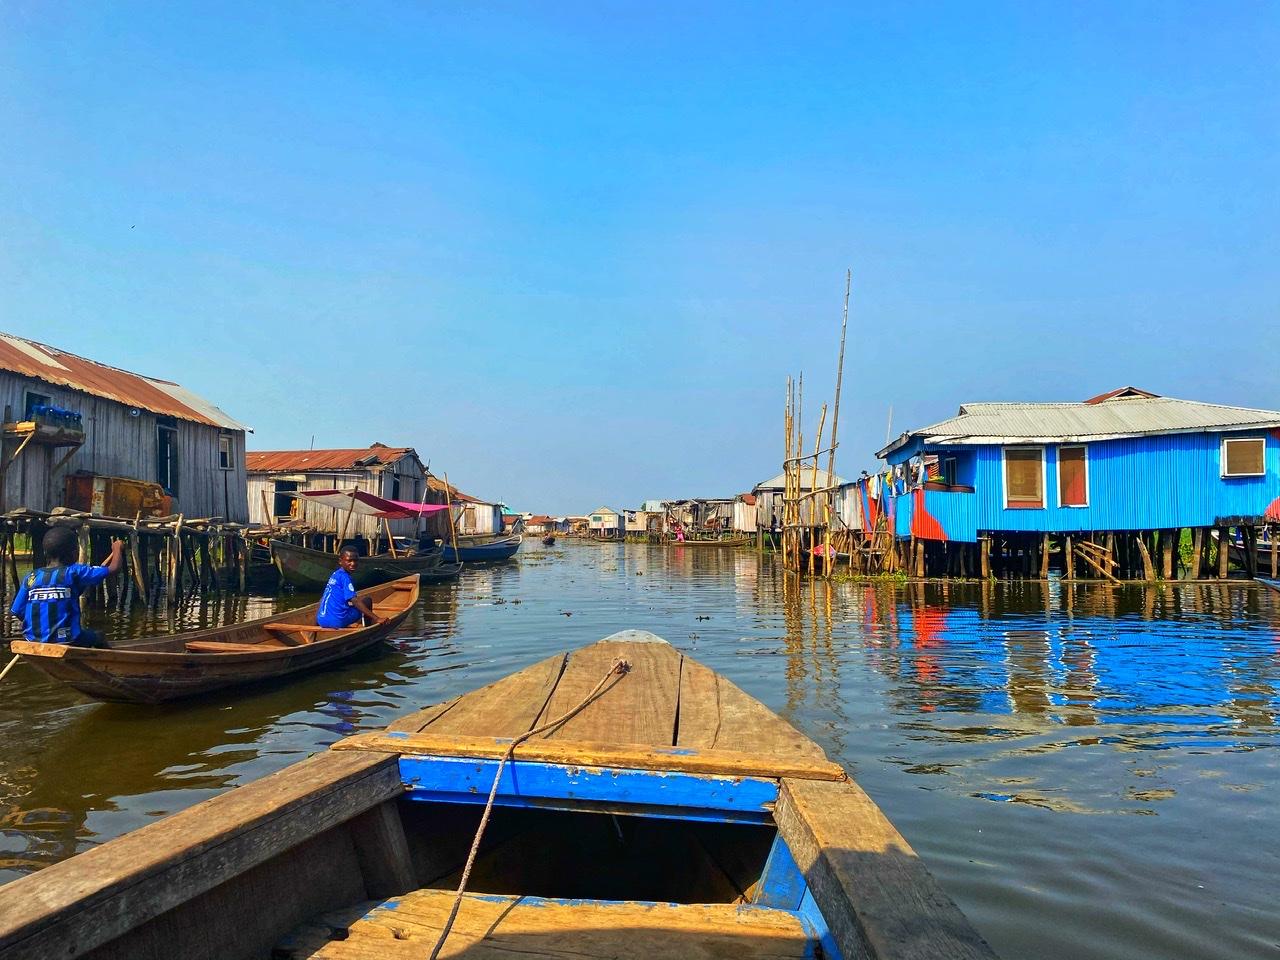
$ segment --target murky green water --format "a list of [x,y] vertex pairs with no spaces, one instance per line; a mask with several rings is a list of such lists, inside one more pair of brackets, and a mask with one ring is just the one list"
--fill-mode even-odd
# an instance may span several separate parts
[[[196,704],[138,707],[92,703],[19,664],[0,688],[0,880],[11,879],[307,756],[348,733],[381,727],[396,715],[494,679],[549,654],[630,626],[654,630],[783,713],[845,765],[875,798],[994,947],[1007,958],[1273,958],[1280,952],[1280,823],[1275,796],[1280,783],[1280,595],[1252,585],[1170,587],[1162,590],[1097,586],[796,584],[754,553],[570,543],[547,550],[527,544],[517,564],[466,571],[456,586],[426,588],[420,606],[389,646],[327,672]],[[188,624],[267,612],[271,599],[185,610]]]

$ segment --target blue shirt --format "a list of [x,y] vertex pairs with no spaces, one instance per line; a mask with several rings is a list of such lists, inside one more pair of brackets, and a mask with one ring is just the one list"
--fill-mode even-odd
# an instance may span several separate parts
[[350,602],[356,595],[356,589],[349,574],[343,568],[338,568],[328,580],[319,605],[317,616],[317,626],[331,628],[346,628],[362,620],[362,614]]
[[77,563],[68,566],[48,567],[33,571],[23,580],[11,608],[11,613],[24,621],[24,634],[30,642],[71,643],[81,635],[79,598],[85,589],[106,579],[109,575],[108,568]]

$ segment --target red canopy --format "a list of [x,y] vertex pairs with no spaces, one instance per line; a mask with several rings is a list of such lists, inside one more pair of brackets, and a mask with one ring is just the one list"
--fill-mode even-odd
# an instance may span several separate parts
[[343,512],[349,511],[360,516],[370,516],[388,520],[407,519],[449,509],[445,504],[421,504],[387,499],[362,491],[321,490],[317,491],[299,491],[299,496]]

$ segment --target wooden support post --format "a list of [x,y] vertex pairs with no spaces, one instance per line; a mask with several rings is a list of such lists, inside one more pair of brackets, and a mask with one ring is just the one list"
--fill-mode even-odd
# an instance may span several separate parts
[[1230,527],[1219,527],[1217,544],[1218,556],[1218,567],[1217,574],[1219,579],[1227,579],[1229,570],[1230,536]]
[[1147,544],[1146,544],[1143,531],[1139,531],[1135,536],[1136,543],[1140,553],[1143,567],[1144,580],[1149,581],[1153,581],[1156,579],[1154,566],[1152,560]]
[[1042,535],[1040,559],[1040,580],[1046,580],[1049,578],[1050,566],[1050,537],[1048,533]]
[[991,567],[990,556],[991,540],[989,536],[979,538],[978,545],[981,577],[985,580],[991,578]]
[[238,557],[238,581],[239,591],[242,595],[247,592],[247,574],[252,555],[252,547],[246,532],[241,531],[234,539],[235,551]]
[[1073,539],[1071,535],[1067,534],[1064,541],[1064,572],[1067,580],[1072,581],[1075,579],[1075,573],[1073,543]]
[[1200,579],[1202,575],[1202,568],[1204,537],[1205,528],[1197,527],[1192,532],[1192,556],[1189,573],[1189,579]]
[[923,540],[916,540],[916,561],[915,574],[918,579],[924,579],[926,576],[926,542]]
[[1273,527],[1271,530],[1271,535],[1269,539],[1270,575],[1271,579],[1277,579],[1278,561],[1280,557],[1280,539],[1277,535],[1277,529]]
[[1247,575],[1251,578],[1256,578],[1258,572],[1257,549],[1257,528],[1253,526],[1242,527],[1242,537],[1243,541]]
[[1169,581],[1173,579],[1173,567],[1175,530],[1165,529],[1160,532],[1160,542],[1162,559],[1161,563],[1163,580]]

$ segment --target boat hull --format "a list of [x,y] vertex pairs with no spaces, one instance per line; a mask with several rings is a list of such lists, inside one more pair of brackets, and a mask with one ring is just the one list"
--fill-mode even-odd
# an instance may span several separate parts
[[[234,687],[282,678],[341,661],[381,641],[403,622],[418,599],[417,577],[404,578],[404,607],[388,617],[387,623],[331,634],[316,634],[322,638],[289,646],[263,645],[263,649],[250,652],[189,652],[187,643],[248,645],[241,642],[261,643],[263,636],[277,636],[266,626],[283,627],[294,624],[306,629],[314,629],[317,604],[233,626],[134,641],[131,646],[92,649],[19,641],[11,641],[11,650],[49,676],[93,698],[105,701],[154,704],[207,694]],[[392,583],[361,592],[372,599],[376,613],[381,593],[388,593]]]
[[724,548],[735,548],[748,545],[751,541],[751,537],[739,537],[716,540],[698,540],[668,541],[668,547],[689,547],[705,549]]
[[[283,579],[298,589],[308,592],[323,592],[329,578],[337,567],[337,559],[335,555],[290,544],[283,541],[273,540],[271,546],[273,560]],[[442,561],[442,553],[436,549],[426,553],[397,558],[381,555],[374,557],[361,557],[353,577],[356,588],[361,589],[389,582],[408,575],[425,573],[438,567]]]
[[471,564],[500,562],[511,559],[518,551],[522,542],[522,537],[515,536],[485,543],[468,543],[461,539],[456,549],[450,543],[443,546],[443,558],[445,563],[454,563],[459,562]]

